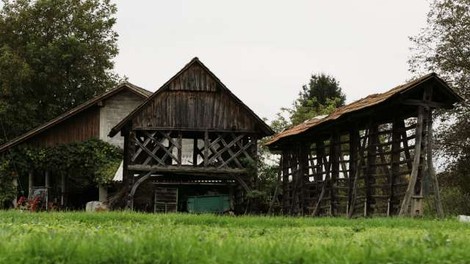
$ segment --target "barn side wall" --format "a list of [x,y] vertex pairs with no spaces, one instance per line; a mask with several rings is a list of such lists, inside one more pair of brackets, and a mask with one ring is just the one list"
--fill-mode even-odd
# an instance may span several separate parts
[[59,125],[53,127],[41,133],[31,140],[32,145],[41,146],[53,146],[57,145],[83,141],[92,138],[99,138],[99,132],[100,112],[98,107],[94,106],[66,120]]
[[99,130],[99,139],[100,139],[113,145],[123,148],[124,140],[122,136],[118,134],[111,138],[108,135],[109,131],[118,123],[132,111],[144,101],[144,99],[129,91],[125,91],[118,94],[110,98],[103,102],[105,104],[100,109],[100,113],[99,117],[100,121]]

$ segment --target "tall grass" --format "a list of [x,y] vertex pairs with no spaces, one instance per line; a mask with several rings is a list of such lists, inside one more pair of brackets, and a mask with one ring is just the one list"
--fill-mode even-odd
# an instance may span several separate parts
[[470,259],[470,225],[450,219],[445,220],[390,218],[360,219],[351,220],[340,218],[314,218],[264,217],[245,216],[239,217],[207,215],[171,214],[166,215],[144,214],[128,212],[119,212],[88,214],[84,213],[23,213],[14,211],[0,212],[0,263],[468,263]]

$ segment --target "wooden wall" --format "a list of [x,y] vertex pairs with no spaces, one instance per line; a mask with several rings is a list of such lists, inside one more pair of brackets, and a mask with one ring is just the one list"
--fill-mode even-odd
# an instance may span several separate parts
[[164,128],[198,130],[210,130],[225,131],[229,130],[244,131],[251,131],[256,132],[255,127],[256,121],[241,104],[234,99],[227,90],[222,88],[212,76],[199,65],[195,64],[173,80],[158,94],[154,97],[152,102],[134,119],[133,125],[133,129],[159,129]]
[[83,141],[92,138],[99,138],[99,106],[94,106],[86,110],[45,131],[34,137],[31,141],[33,145],[42,146],[51,146],[70,143],[79,141]]

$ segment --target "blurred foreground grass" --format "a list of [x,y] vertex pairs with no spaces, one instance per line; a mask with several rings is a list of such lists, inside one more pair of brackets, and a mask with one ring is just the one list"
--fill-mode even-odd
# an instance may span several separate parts
[[171,214],[143,214],[130,212],[90,213],[77,212],[55,213],[32,213],[12,211],[2,211],[0,215],[0,263],[470,263],[470,224],[460,223],[453,219],[441,220],[423,219],[389,218],[358,219],[350,220],[342,218],[304,218],[243,216],[239,217],[207,215]]

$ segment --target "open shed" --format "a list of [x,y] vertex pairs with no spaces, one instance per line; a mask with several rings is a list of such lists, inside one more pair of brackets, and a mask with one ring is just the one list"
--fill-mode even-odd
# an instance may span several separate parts
[[421,215],[423,211],[423,198],[432,192],[435,199],[434,203],[438,214],[442,215],[442,208],[440,204],[438,181],[433,167],[432,154],[432,111],[438,108],[452,108],[453,104],[462,100],[446,83],[435,74],[431,73],[418,79],[392,89],[382,94],[374,94],[342,107],[325,117],[312,119],[275,135],[267,144],[271,150],[281,154],[281,168],[282,210],[284,214],[305,215],[355,216],[388,215]]
[[235,206],[242,203],[244,194],[251,189],[252,184],[255,179],[253,171],[256,167],[257,153],[257,140],[263,137],[272,135],[273,131],[250,109],[227,88],[198,58],[194,58],[141,105],[112,129],[109,135],[114,137],[119,131],[124,138],[124,154],[123,181],[129,208],[139,208],[134,197],[140,185],[145,182],[147,204],[153,204],[154,211],[185,211],[186,203],[190,196],[211,195],[229,195]]

